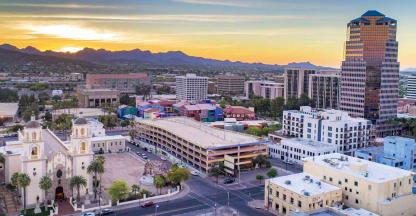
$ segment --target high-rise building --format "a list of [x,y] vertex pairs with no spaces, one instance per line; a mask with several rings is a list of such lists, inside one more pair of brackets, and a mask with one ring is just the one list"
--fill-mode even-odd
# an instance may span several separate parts
[[289,99],[290,98],[298,98],[303,94],[308,94],[309,84],[309,77],[311,74],[315,74],[318,72],[314,69],[304,68],[285,68],[284,77],[284,92],[285,92],[284,96],[285,100]]
[[244,91],[244,86],[245,78],[241,76],[231,75],[220,75],[216,77],[217,79],[217,89],[218,93],[224,96],[230,96],[243,95]]
[[348,29],[348,34],[345,49],[345,59],[342,63],[340,99],[340,108],[354,116],[361,117],[371,120],[375,127],[378,136],[384,136],[392,133],[397,129],[386,123],[390,119],[396,118],[399,93],[399,62],[397,61],[398,51],[398,43],[396,40],[397,21],[377,11],[369,10],[360,17],[350,21],[347,25]]
[[184,76],[177,76],[176,79],[176,91],[177,99],[180,100],[185,100],[193,102],[204,100],[207,98],[208,86],[208,77],[203,77],[197,76],[194,74],[187,74]]
[[281,83],[270,81],[264,81],[257,80],[253,81],[246,81],[244,85],[244,89],[245,95],[246,97],[259,96],[270,99],[273,99],[279,97],[283,97],[284,95],[284,85]]
[[339,95],[339,88],[340,76],[338,71],[320,71],[320,74],[309,74],[309,82],[308,95],[314,102],[315,108],[328,109],[338,109]]
[[416,99],[416,76],[409,76],[405,79],[407,80],[406,85],[406,98],[412,99]]

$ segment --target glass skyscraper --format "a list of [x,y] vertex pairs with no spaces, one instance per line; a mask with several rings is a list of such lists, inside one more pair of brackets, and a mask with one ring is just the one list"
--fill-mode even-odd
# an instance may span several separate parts
[[345,111],[349,112],[352,116],[368,118],[374,124],[377,135],[381,137],[392,134],[398,129],[387,124],[390,119],[396,118],[399,93],[399,62],[397,61],[398,53],[398,43],[396,39],[397,21],[377,11],[368,11],[360,17],[349,22],[347,26],[348,30],[347,40],[345,46],[345,59],[342,63],[340,98],[340,108]]

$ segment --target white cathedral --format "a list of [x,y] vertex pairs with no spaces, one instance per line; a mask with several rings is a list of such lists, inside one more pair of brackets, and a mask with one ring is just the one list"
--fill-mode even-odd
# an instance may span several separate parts
[[48,194],[48,199],[60,199],[71,196],[71,189],[69,185],[70,178],[77,175],[84,176],[87,180],[87,188],[82,188],[81,195],[85,195],[88,187],[88,191],[92,191],[92,177],[87,172],[87,167],[93,159],[93,152],[91,146],[92,132],[87,120],[82,117],[73,121],[72,133],[69,141],[65,142],[56,136],[51,130],[42,128],[39,122],[33,120],[27,123],[22,131],[18,131],[18,141],[14,141],[6,142],[6,146],[0,147],[0,152],[4,153],[5,161],[4,171],[6,183],[9,183],[14,172],[25,173],[29,176],[31,180],[30,184],[27,188],[26,201],[28,205],[32,205],[41,202],[45,199],[45,192],[39,188],[39,180],[44,176],[48,176],[52,179],[53,185]]

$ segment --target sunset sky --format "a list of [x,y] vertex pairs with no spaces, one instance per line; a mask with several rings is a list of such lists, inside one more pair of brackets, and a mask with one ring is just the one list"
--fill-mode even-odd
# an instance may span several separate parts
[[368,10],[375,9],[398,21],[399,60],[402,68],[416,67],[416,0],[387,1],[383,0],[231,0],[112,0],[81,0],[75,1],[57,0],[53,1],[37,0],[0,0],[0,43],[10,43],[21,48],[30,45],[45,50],[75,51],[84,47],[99,48],[114,50],[132,49],[137,48],[154,52],[180,50],[190,55],[219,59],[282,64],[297,61],[310,61],[316,64],[338,67],[343,57],[344,43],[346,39],[346,25],[348,21],[359,16]]

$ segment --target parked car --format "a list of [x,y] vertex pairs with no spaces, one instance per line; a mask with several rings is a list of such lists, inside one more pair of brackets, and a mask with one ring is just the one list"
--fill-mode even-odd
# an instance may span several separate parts
[[95,213],[91,212],[86,212],[81,215],[83,216],[95,216]]
[[145,155],[141,157],[146,160],[147,159],[149,158]]
[[136,152],[136,154],[140,156],[142,154],[140,152]]
[[191,175],[195,176],[199,176],[199,172],[197,171],[191,171]]
[[144,203],[140,206],[143,208],[150,207],[154,205],[155,204],[151,201],[149,201]]
[[160,159],[163,161],[167,161],[167,159],[166,158],[162,156]]
[[235,182],[235,179],[230,178],[226,178],[225,180],[224,178],[224,184],[230,184]]
[[287,160],[283,161],[283,162],[289,165],[294,165],[294,162],[289,160]]

